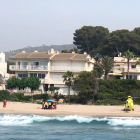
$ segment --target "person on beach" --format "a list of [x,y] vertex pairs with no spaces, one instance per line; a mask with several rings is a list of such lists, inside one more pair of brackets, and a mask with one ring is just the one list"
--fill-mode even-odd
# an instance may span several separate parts
[[4,100],[3,105],[3,107],[6,107],[7,102],[8,101]]
[[44,102],[42,102],[42,109],[44,109]]

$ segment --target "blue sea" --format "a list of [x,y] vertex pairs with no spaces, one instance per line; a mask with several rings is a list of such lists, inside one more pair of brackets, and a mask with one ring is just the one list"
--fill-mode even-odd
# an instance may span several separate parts
[[50,117],[49,117],[34,115],[18,115],[4,114],[0,114],[0,140],[139,140],[140,138],[140,118],[115,117],[106,118],[99,118],[80,116],[75,115],[73,116]]

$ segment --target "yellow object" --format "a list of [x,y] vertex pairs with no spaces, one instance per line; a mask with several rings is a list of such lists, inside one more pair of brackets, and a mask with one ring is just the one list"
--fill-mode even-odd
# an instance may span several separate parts
[[49,105],[51,105],[51,102],[49,102]]
[[46,105],[49,103],[45,102],[45,106]]
[[125,110],[129,111],[134,110],[133,107],[133,100],[131,96],[128,96],[128,100],[127,98],[125,105]]

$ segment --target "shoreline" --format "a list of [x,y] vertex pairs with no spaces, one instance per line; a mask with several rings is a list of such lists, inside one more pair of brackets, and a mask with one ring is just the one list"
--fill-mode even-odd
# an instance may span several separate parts
[[[26,115],[38,115],[52,117],[77,115],[77,116],[94,117],[140,117],[140,106],[134,106],[134,111],[122,111],[124,108],[124,106],[112,106],[94,105],[81,105],[77,104],[71,105],[67,105],[61,104],[63,105],[57,105],[57,109],[50,110],[46,109],[47,110],[41,109],[42,105],[40,104],[27,103],[17,102],[8,102],[6,108],[3,108],[3,104],[4,103],[0,102],[0,114],[13,114],[17,115],[21,114]],[[38,108],[40,109],[37,109]]]

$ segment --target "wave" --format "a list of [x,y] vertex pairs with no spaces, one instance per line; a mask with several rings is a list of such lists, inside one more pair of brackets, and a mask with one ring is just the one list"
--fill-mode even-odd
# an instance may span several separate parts
[[140,118],[136,118],[120,117],[112,117],[106,118],[108,117],[103,118],[99,118],[89,117],[73,115],[71,116],[51,117],[42,116],[36,115],[17,115],[5,114],[1,114],[0,117],[0,126],[12,126],[27,125],[37,123],[46,123],[51,122],[60,123],[65,122],[63,123],[70,122],[71,125],[72,123],[73,122],[79,124],[84,123],[93,125],[98,124],[103,124],[111,126],[133,126],[140,126]]

